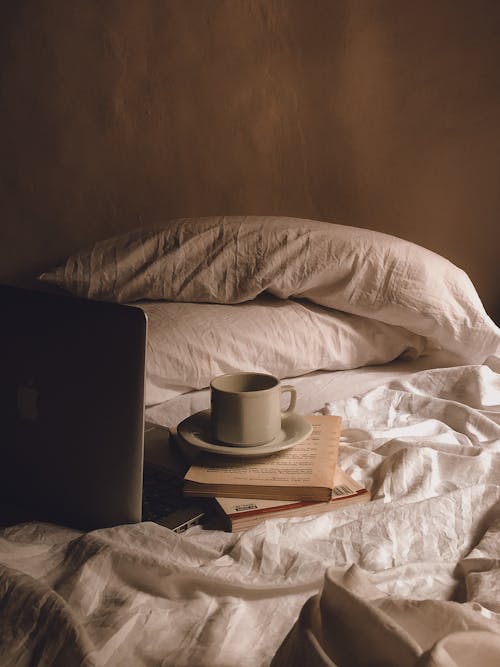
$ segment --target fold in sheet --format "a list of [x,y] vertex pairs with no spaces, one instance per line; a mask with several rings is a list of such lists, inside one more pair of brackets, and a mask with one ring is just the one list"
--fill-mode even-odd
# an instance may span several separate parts
[[300,667],[304,665],[358,667],[371,667],[378,664],[387,667],[470,667],[475,664],[484,667],[495,667],[500,664],[500,626],[476,603],[459,603],[451,601],[409,600],[394,598],[381,592],[375,584],[376,576],[371,577],[354,565],[345,571],[332,568],[327,571],[322,592],[306,602],[296,623],[272,661],[272,667]]

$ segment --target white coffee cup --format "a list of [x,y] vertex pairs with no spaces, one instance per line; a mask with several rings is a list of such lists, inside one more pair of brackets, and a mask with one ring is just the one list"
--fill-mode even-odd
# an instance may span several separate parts
[[[240,372],[220,376],[213,379],[211,383],[211,423],[213,436],[216,441],[239,446],[256,446],[270,442],[278,435],[281,429],[282,416],[293,412],[296,402],[296,389],[291,385],[280,385],[278,378],[264,373]],[[290,404],[285,411],[281,411],[281,394],[289,391],[291,395]]]

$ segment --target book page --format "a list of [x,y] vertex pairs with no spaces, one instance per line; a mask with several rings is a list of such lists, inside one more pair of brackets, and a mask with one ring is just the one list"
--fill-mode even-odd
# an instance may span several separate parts
[[313,415],[305,418],[313,425],[313,432],[306,440],[285,451],[263,458],[258,458],[251,460],[223,459],[216,455],[206,454],[200,461],[198,465],[192,466],[186,475],[185,480],[204,484],[221,485],[252,485],[264,487],[295,486],[299,487],[308,486],[332,488],[332,473],[336,464],[341,424],[341,418],[336,416]]

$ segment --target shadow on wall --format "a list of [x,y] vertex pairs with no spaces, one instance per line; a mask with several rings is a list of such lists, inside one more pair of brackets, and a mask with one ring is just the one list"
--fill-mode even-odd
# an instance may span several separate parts
[[175,216],[222,214],[279,214],[331,220],[382,230],[414,241],[443,254],[469,272],[491,314],[500,307],[500,278],[498,266],[500,195],[496,182],[500,167],[500,49],[497,37],[500,26],[500,5],[482,0],[403,3],[392,0],[369,0],[363,3],[290,0],[147,1],[122,0],[73,2],[24,0],[4,8],[0,30],[2,102],[0,113],[2,152],[0,214],[2,218],[1,280],[40,270],[99,238],[139,226],[150,226]]

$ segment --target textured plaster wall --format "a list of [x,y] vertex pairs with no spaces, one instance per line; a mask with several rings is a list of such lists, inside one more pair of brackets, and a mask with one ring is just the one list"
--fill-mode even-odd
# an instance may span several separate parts
[[492,315],[500,310],[500,2],[481,0],[342,0],[21,0],[2,4],[0,27],[0,279],[10,279],[42,269],[89,242],[129,228],[151,225],[174,216],[218,214],[279,214],[326,219],[383,230],[431,247],[469,271]]

